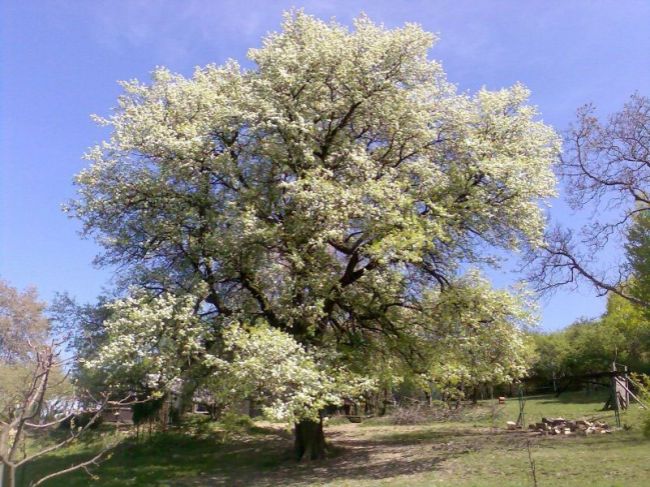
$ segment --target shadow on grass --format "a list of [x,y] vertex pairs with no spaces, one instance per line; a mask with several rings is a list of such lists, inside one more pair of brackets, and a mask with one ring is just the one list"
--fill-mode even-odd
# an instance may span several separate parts
[[[225,442],[214,436],[197,437],[178,433],[159,433],[145,440],[126,439],[99,467],[92,469],[95,480],[83,472],[70,473],[46,483],[46,487],[127,486],[251,486],[263,487],[323,482],[339,479],[380,479],[434,470],[441,463],[459,453],[453,450],[435,451],[430,447],[425,448],[428,453],[425,459],[404,448],[404,441],[394,443],[390,438],[365,441],[340,435],[335,431],[328,434],[331,446],[329,459],[315,462],[297,463],[292,455],[292,439],[283,430],[255,427],[253,434],[234,437]],[[87,460],[98,447],[85,444],[62,455],[52,455],[39,460],[22,472],[20,485],[26,485],[48,473]]]
[[[99,467],[91,469],[91,473],[99,477],[94,480],[85,472],[79,471],[53,479],[44,485],[51,487],[77,487],[93,485],[114,487],[132,485],[140,486],[161,485],[173,485],[174,479],[200,475],[219,469],[243,467],[263,471],[289,460],[284,447],[288,440],[276,430],[256,427],[248,435],[224,440],[222,436],[215,435],[198,437],[175,432],[159,433],[138,441],[134,439],[125,440],[111,452]],[[93,447],[86,444],[65,452],[65,456],[59,454],[44,457],[27,466],[20,474],[21,485],[26,485],[50,472],[56,471],[87,460],[97,452],[98,444]]]
[[[279,428],[255,426],[246,433],[225,437],[214,432],[194,436],[177,432],[160,433],[141,441],[125,440],[109,459],[93,471],[100,477],[94,482],[86,474],[79,472],[51,481],[45,487],[120,486],[202,486],[263,487],[320,484],[333,481],[377,480],[390,479],[400,483],[399,477],[424,472],[444,471],[449,460],[456,460],[467,454],[493,452],[523,451],[530,438],[526,432],[457,425],[444,425],[388,428],[380,426],[375,429],[342,426],[327,429],[327,436],[332,448],[328,459],[316,462],[296,463],[292,454],[292,434]],[[621,432],[597,437],[535,437],[532,441],[542,449],[571,449],[573,443],[583,449],[605,450],[640,446],[643,441],[637,433]],[[62,454],[43,458],[25,472],[23,485],[27,485],[30,477],[88,459],[97,445],[89,441]],[[539,400],[549,399],[547,395]]]
[[534,399],[532,398],[540,399],[539,404],[604,404],[608,396],[608,392],[599,390],[590,393],[582,392],[566,392],[562,393],[558,396],[545,396],[531,397],[526,399]]

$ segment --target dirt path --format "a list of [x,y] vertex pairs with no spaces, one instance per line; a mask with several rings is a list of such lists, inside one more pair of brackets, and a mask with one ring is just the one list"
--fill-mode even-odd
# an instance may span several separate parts
[[424,472],[434,472],[442,479],[459,475],[455,470],[455,459],[469,453],[487,448],[521,448],[522,437],[516,434],[492,431],[488,428],[454,428],[441,425],[428,427],[416,426],[388,426],[364,427],[357,424],[347,424],[327,427],[328,442],[332,448],[332,456],[326,460],[296,464],[291,458],[291,438],[279,429],[276,438],[258,443],[254,442],[240,450],[242,455],[265,455],[284,451],[277,464],[258,470],[245,465],[224,465],[219,473],[186,480],[174,485],[229,486],[252,486],[256,487],[287,486],[298,487],[358,480],[368,481],[415,475]]

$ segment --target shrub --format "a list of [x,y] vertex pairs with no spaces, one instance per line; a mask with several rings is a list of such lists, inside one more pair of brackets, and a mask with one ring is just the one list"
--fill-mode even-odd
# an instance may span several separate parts
[[240,414],[231,411],[227,411],[220,419],[219,422],[222,428],[227,435],[237,433],[247,432],[254,428],[254,422],[249,416]]

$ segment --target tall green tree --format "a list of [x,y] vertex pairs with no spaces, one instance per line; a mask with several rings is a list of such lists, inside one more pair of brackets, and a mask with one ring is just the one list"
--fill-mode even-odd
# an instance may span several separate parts
[[[435,37],[412,24],[389,31],[362,16],[351,29],[297,12],[286,15],[282,31],[266,36],[261,48],[248,51],[253,68],[244,70],[235,62],[197,69],[189,79],[158,68],[150,85],[134,80],[126,82],[115,114],[97,120],[112,129],[112,138],[88,151],[91,166],[77,176],[79,196],[69,210],[83,222],[86,234],[97,238],[105,250],[98,262],[119,265],[124,283],[135,284],[166,301],[164,318],[146,316],[133,322],[159,326],[166,345],[149,341],[141,348],[154,355],[173,342],[184,343],[183,317],[189,308],[203,328],[193,328],[190,350],[215,355],[220,348],[227,357],[231,339],[222,335],[236,323],[269,327],[290,336],[317,364],[335,356],[335,364],[354,367],[360,359],[417,361],[420,343],[447,336],[448,328],[437,329],[433,317],[443,302],[440,297],[458,282],[461,264],[492,262],[488,248],[517,249],[541,244],[544,219],[537,202],[554,194],[555,181],[551,168],[559,150],[555,131],[536,119],[536,109],[527,104],[528,91],[520,85],[494,92],[457,93],[439,63],[426,58]],[[323,456],[322,427],[308,417],[296,419],[297,454]],[[115,337],[106,356],[127,345],[128,319],[110,325]],[[516,334],[516,309],[500,315]],[[486,326],[493,321],[488,315],[466,326]],[[198,361],[187,357],[181,370]],[[131,308],[123,302],[120,309],[127,316]],[[486,306],[498,306],[494,299],[485,298]],[[465,323],[459,314],[457,328]],[[183,296],[191,296],[191,308]]]
[[536,334],[532,336],[536,352],[536,356],[532,369],[532,375],[550,380],[554,376],[559,378],[569,375],[578,375],[609,370],[613,361],[629,366],[633,372],[646,372],[650,370],[650,323],[646,309],[616,294],[609,294],[606,312],[601,318],[589,320],[582,319],[562,330],[547,334]]
[[616,357],[617,361],[630,366],[633,371],[646,373],[650,372],[650,318],[646,308],[616,295],[609,295],[606,313],[600,320],[601,324],[615,349],[611,354],[612,358]]
[[631,219],[633,223],[628,230],[626,246],[627,263],[631,271],[632,277],[630,280],[630,286],[633,294],[640,302],[650,302],[650,215],[641,208]]

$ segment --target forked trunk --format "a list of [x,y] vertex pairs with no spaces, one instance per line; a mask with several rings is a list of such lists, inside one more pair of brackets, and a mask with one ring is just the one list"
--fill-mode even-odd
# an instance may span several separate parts
[[298,461],[305,460],[317,460],[325,458],[326,452],[326,444],[324,435],[322,418],[319,421],[303,420],[295,425],[295,453]]

